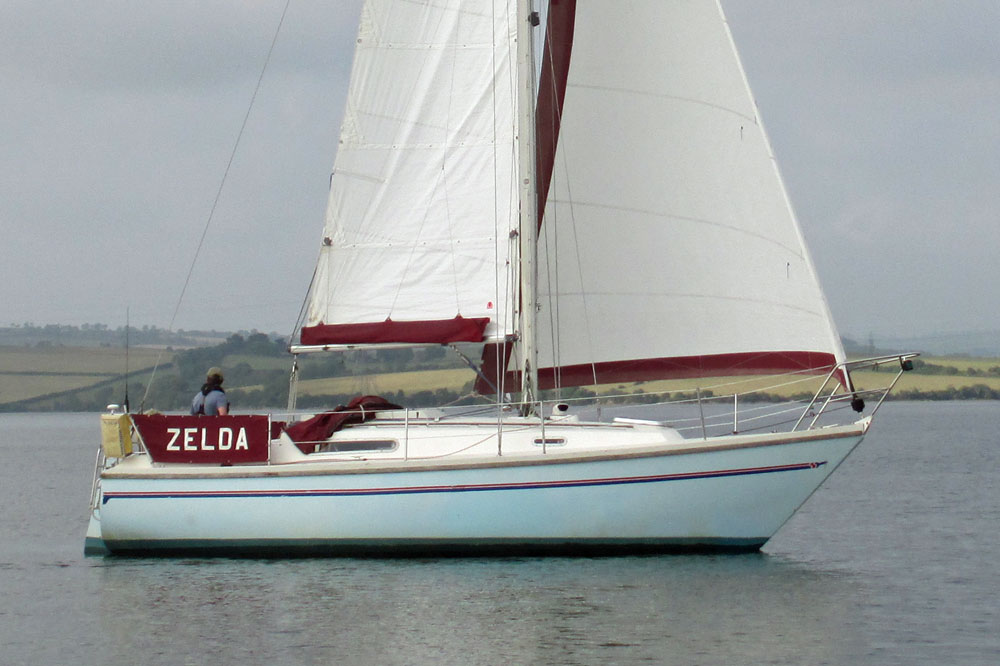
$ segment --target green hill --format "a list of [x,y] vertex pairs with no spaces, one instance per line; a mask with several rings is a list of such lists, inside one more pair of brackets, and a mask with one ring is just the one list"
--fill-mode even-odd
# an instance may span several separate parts
[[[225,386],[236,409],[281,408],[286,405],[291,358],[284,341],[257,332],[246,336],[235,334],[215,346],[181,350],[132,347],[128,355],[128,387],[131,409],[185,410],[209,367],[221,366],[226,374]],[[430,348],[304,355],[300,358],[299,407],[320,409],[342,404],[355,395],[374,393],[408,406],[423,406],[469,400],[474,374],[445,348]],[[125,401],[125,349],[110,347],[74,347],[43,344],[32,346],[0,346],[0,411],[101,411],[108,404]],[[914,371],[905,374],[893,393],[894,399],[1000,399],[1000,358],[936,357],[917,359]],[[809,382],[777,388],[765,388],[769,378],[719,378],[697,382],[677,380],[599,387],[600,395],[619,394],[646,401],[665,391],[701,391],[721,395],[760,389],[774,399],[800,396],[814,390]],[[883,386],[891,379],[891,367],[879,372],[855,372],[855,383],[862,389]],[[564,392],[564,397],[595,395],[585,388]],[[155,365],[157,374],[147,394]]]

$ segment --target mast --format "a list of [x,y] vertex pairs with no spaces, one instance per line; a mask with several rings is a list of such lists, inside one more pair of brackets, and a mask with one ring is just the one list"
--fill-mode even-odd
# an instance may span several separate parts
[[537,237],[538,230],[536,193],[535,116],[535,74],[532,36],[537,17],[532,13],[532,0],[518,0],[516,37],[517,45],[517,105],[518,129],[517,142],[519,189],[519,239],[520,287],[519,340],[521,349],[522,413],[528,414],[534,411],[538,378],[536,333]]

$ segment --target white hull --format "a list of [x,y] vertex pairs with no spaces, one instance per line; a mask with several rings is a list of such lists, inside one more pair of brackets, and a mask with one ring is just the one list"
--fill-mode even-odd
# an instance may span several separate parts
[[102,475],[102,496],[88,535],[88,552],[205,552],[235,554],[398,554],[468,552],[587,552],[617,550],[727,549],[753,551],[765,543],[861,441],[868,427],[867,418],[855,425],[792,433],[726,437],[580,451],[556,451],[407,460],[319,460],[252,466],[215,467],[183,465],[154,466],[143,455],[133,456]]

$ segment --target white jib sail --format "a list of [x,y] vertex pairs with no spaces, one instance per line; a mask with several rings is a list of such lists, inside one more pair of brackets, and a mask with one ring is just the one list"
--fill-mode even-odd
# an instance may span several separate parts
[[789,357],[791,370],[808,354],[843,360],[843,351],[776,166],[721,9],[716,0],[634,0],[623,2],[578,1],[568,79],[552,179],[541,228],[539,300],[546,309],[539,314],[541,367],[607,365],[606,381],[637,376],[612,370],[642,367],[644,360],[685,358],[696,364],[725,355],[748,368],[763,354]]
[[518,226],[514,139],[516,131],[513,62],[515,47],[514,3],[503,0],[436,0],[432,2],[366,1],[363,9],[344,120],[333,174],[320,257],[307,304],[306,326],[435,321],[456,318],[489,318],[484,337],[499,338],[513,331],[511,308],[517,298],[516,273],[510,263],[511,231]]

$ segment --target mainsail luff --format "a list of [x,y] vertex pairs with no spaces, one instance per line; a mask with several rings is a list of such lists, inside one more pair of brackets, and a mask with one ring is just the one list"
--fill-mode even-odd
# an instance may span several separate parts
[[574,35],[576,0],[562,0],[555,3],[550,2],[546,13],[545,32],[543,43],[535,119],[536,131],[536,149],[538,209],[537,220],[541,225],[551,180],[566,88]]

